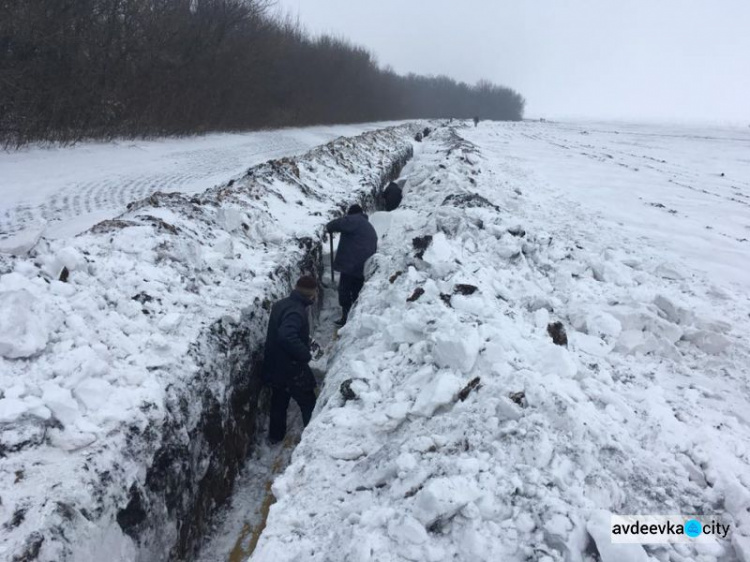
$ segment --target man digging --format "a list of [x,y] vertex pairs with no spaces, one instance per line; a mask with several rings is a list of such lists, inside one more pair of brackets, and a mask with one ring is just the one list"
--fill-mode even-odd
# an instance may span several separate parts
[[339,327],[346,324],[350,310],[357,298],[364,284],[364,265],[367,259],[376,252],[378,240],[377,233],[360,206],[355,204],[349,208],[346,216],[333,220],[327,224],[326,229],[329,234],[337,232],[341,233],[341,237],[333,266],[334,270],[340,272],[338,289],[339,303],[342,309],[342,317],[334,323]]

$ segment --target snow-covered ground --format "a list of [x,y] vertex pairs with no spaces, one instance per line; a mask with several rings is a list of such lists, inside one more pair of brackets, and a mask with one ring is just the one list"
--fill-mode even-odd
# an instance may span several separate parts
[[[750,329],[750,212],[750,133],[741,130],[582,126],[550,123],[482,124],[477,128],[442,129],[430,137],[404,174],[408,177],[402,209],[372,216],[382,240],[357,307],[327,358],[327,374],[317,410],[286,471],[272,485],[276,499],[252,561],[588,561],[750,561],[750,351],[747,334]],[[662,545],[612,545],[609,533],[610,514],[701,514],[733,525],[729,539],[705,543]],[[559,321],[567,332],[567,345],[554,345],[548,330]],[[345,381],[358,397],[347,400],[340,388]]]
[[[265,522],[252,562],[450,560],[744,562],[750,561],[750,348],[750,244],[750,130],[558,123],[481,123],[479,127],[440,128],[418,147],[417,157],[407,168],[403,208],[370,216],[381,235],[380,250],[352,318],[320,362],[327,373],[316,416],[272,489],[276,500],[266,522],[267,484],[286,463],[290,449],[253,451],[217,534],[200,554],[201,562],[249,553]],[[144,560],[185,535],[185,511],[201,482],[227,482],[216,443],[216,425],[204,432],[204,414],[219,412],[221,436],[232,429],[228,415],[243,362],[231,352],[239,339],[256,348],[264,334],[267,303],[288,291],[289,279],[336,208],[373,190],[414,132],[405,128],[318,148],[305,157],[261,165],[249,176],[199,195],[161,195],[140,201],[121,217],[74,238],[65,237],[94,219],[46,205],[58,239],[40,241],[28,257],[0,256],[0,560]],[[733,526],[728,542],[650,547],[610,545],[608,528],[610,514],[714,514]],[[252,161],[241,160],[233,171],[196,163],[192,175],[205,178],[146,188],[190,193],[243,173]],[[42,187],[56,167],[41,161],[20,166]],[[106,166],[86,144],[81,160],[107,182]],[[547,327],[559,320],[567,332],[568,346],[553,345]],[[58,164],[72,173],[70,197],[90,177],[70,164]],[[141,175],[162,174],[158,156]],[[27,202],[35,221],[45,200]],[[121,171],[124,185],[142,176]]]
[[537,188],[583,205],[602,226],[630,234],[644,245],[666,250],[682,259],[692,268],[704,272],[711,281],[727,280],[750,289],[750,128],[698,128],[596,123],[581,124],[512,124],[494,131],[485,131],[494,151],[501,151],[508,156],[503,166],[513,165],[523,174],[532,174]]
[[0,560],[79,562],[158,560],[189,555],[207,525],[214,503],[223,500],[251,443],[257,408],[250,400],[255,357],[262,345],[270,302],[288,293],[292,277],[317,270],[322,226],[354,200],[365,204],[410,155],[415,124],[335,140],[298,158],[285,158],[254,167],[243,178],[194,196],[177,193],[156,193],[129,206],[128,211],[73,238],[40,241],[23,256],[0,255]]
[[232,134],[213,134],[187,138],[106,142],[86,142],[65,148],[32,146],[16,151],[0,151],[0,249],[5,245],[13,245],[12,238],[21,234],[32,235],[40,230],[49,238],[67,237],[80,233],[98,222],[122,213],[131,201],[145,197],[157,191],[166,192],[197,193],[241,175],[250,167],[275,158],[298,155],[340,136],[351,136],[385,127],[391,123],[370,123],[351,125],[323,126]]

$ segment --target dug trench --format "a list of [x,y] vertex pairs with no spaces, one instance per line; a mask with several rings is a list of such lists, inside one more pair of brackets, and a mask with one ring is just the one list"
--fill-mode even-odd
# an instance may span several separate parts
[[[260,310],[250,311],[238,324],[222,319],[213,324],[201,342],[193,345],[190,352],[202,368],[192,384],[204,390],[199,393],[201,416],[196,426],[185,434],[190,408],[184,397],[174,396],[169,405],[170,420],[165,427],[160,446],[141,486],[135,484],[130,488],[128,505],[117,513],[117,520],[123,531],[149,552],[169,552],[169,560],[193,560],[198,553],[218,509],[228,501],[235,490],[235,481],[254,451],[263,441],[271,393],[261,382],[264,330],[271,303],[286,296],[298,275],[311,274],[322,280],[330,270],[324,271],[323,233],[316,233],[313,237],[302,238],[297,241],[303,257],[292,267],[276,273],[282,278],[282,291],[269,293]],[[263,490],[260,508],[262,516],[258,525],[247,526],[230,554],[230,560],[241,560],[250,555],[263,528],[265,517],[273,500],[269,481],[249,483]],[[317,325],[322,314],[328,321],[335,304],[331,299],[336,296],[329,283],[310,313],[318,340],[322,330],[329,338],[333,332]],[[285,443],[286,453],[274,460],[271,473],[282,472],[299,437],[300,421],[296,420]],[[223,402],[209,390],[218,370],[229,374],[229,396]],[[410,155],[406,154],[393,162],[379,182],[378,190],[397,177]],[[377,206],[376,189],[359,194],[358,202],[367,210]],[[177,522],[174,539],[167,542],[171,534],[164,532],[163,524],[165,520]],[[134,432],[132,439],[148,439],[148,433]]]
[[[197,553],[196,562],[212,562],[219,560],[230,562],[245,562],[253,553],[265,526],[270,508],[275,502],[272,487],[275,477],[284,471],[289,463],[303,431],[301,416],[294,402],[290,404],[287,434],[283,442],[275,446],[269,446],[265,438],[267,432],[270,389],[261,389],[257,397],[260,405],[256,412],[254,444],[236,481],[229,501],[219,510],[211,529]],[[321,280],[319,298],[312,313],[313,338],[319,351],[315,353],[311,366],[320,386],[325,383],[326,364],[330,358],[331,347],[337,336],[333,321],[340,313],[335,282],[331,277],[330,254],[322,254],[322,262],[318,262],[316,270]]]
[[[353,202],[372,210],[382,187],[397,177],[413,153],[414,125],[405,125],[332,142],[296,159],[281,159],[249,169],[246,177],[194,197],[159,193],[131,205],[124,215],[98,225],[70,242],[43,241],[26,256],[2,259],[0,271],[27,270],[68,293],[39,293],[48,311],[65,310],[74,295],[78,302],[101,302],[84,321],[101,322],[103,309],[127,311],[137,340],[126,353],[112,353],[108,394],[131,392],[132,383],[121,376],[138,373],[137,388],[154,388],[153,398],[121,413],[133,421],[102,422],[94,441],[81,444],[73,422],[58,423],[56,413],[46,422],[27,414],[0,425],[0,473],[16,474],[16,485],[2,495],[3,509],[13,515],[12,526],[3,526],[0,549],[12,562],[61,562],[109,559],[114,561],[193,560],[215,522],[215,515],[232,495],[238,476],[257,452],[269,402],[258,377],[270,304],[288,293],[296,277],[303,273],[323,275],[323,225]],[[61,358],[51,346],[12,366],[28,387],[50,384],[40,373],[56,368]],[[107,326],[113,336],[99,347],[115,351],[123,337],[119,327]],[[65,324],[49,337],[58,341],[72,337]],[[154,349],[154,362],[137,359]],[[321,315],[321,307],[311,312],[315,322]],[[266,481],[262,479],[252,485],[262,491]],[[121,321],[109,311],[108,322]],[[53,459],[63,459],[53,471]]]
[[[262,406],[257,408],[253,426],[256,431],[254,436],[255,450],[250,452],[249,463],[239,477],[230,501],[221,510],[210,533],[199,550],[194,562],[212,562],[218,560],[230,562],[244,562],[252,556],[265,528],[271,506],[276,502],[272,488],[274,479],[288,467],[303,430],[301,417],[293,400],[290,405],[287,436],[279,446],[269,446],[264,438],[267,427],[270,389],[261,389],[260,393],[249,398],[255,404],[257,399]],[[337,277],[332,268],[334,254],[330,251],[322,253],[329,246],[323,245],[328,240],[335,249],[334,239],[317,239],[315,248],[306,264],[301,264],[299,271],[315,271],[320,283],[320,293],[312,314],[313,339],[319,351],[310,364],[320,386],[324,384],[326,367],[332,356],[333,346],[338,337],[334,322],[340,315],[336,287]],[[372,190],[358,200],[366,213],[384,210],[383,201]],[[398,180],[411,166],[412,159],[401,161],[392,168],[383,184]],[[353,392],[345,383],[340,389],[343,397]]]
[[[169,560],[191,560],[201,542],[216,510],[231,497],[236,479],[260,437],[259,430],[268,414],[268,395],[261,382],[260,371],[262,367],[262,331],[270,303],[286,295],[282,293],[271,293],[256,314],[251,313],[237,325],[221,320],[212,325],[202,343],[194,345],[191,350],[202,368],[193,384],[204,390],[200,393],[200,420],[188,434],[184,433],[190,409],[185,399],[176,398],[169,408],[170,417],[152,465],[147,472],[144,486],[132,485],[128,505],[117,513],[117,521],[125,533],[142,545],[150,544],[149,552],[169,552]],[[314,273],[319,276],[322,269],[322,243],[309,238],[299,241],[305,251],[303,258],[294,269],[282,272],[283,284],[290,286],[297,275]],[[210,382],[219,370],[229,374],[229,396],[223,403],[210,390]],[[178,522],[175,544],[160,544],[162,533],[159,521],[165,516]],[[133,435],[133,439],[148,439],[147,433]],[[313,309],[313,318],[318,318],[319,306]]]

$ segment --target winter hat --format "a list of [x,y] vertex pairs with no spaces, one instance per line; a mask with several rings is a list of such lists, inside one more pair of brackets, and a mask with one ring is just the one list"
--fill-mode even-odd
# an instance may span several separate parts
[[301,293],[305,296],[312,299],[317,293],[317,288],[318,288],[316,280],[310,276],[303,276],[298,279],[296,284],[295,289]]
[[363,210],[361,206],[357,204],[353,204],[355,205],[350,206],[347,213],[349,215],[359,214],[363,213]]

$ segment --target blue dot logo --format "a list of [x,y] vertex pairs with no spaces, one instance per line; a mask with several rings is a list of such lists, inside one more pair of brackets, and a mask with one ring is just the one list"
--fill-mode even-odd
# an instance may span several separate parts
[[685,524],[685,534],[692,538],[697,537],[702,534],[702,525],[699,521],[695,519],[690,519]]

